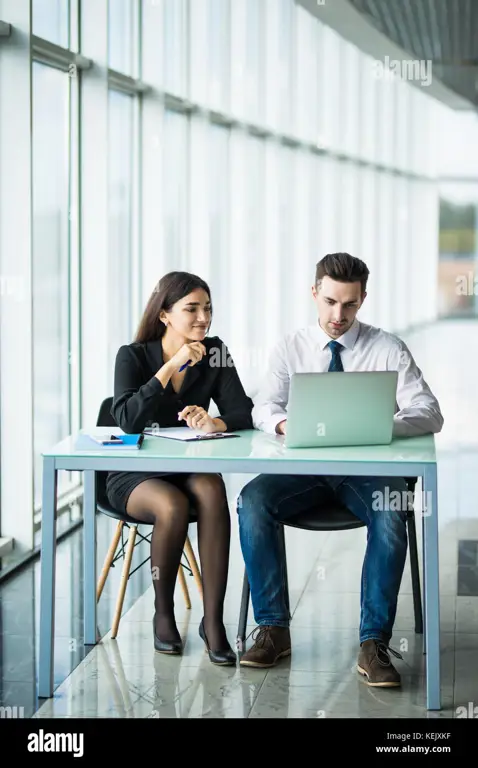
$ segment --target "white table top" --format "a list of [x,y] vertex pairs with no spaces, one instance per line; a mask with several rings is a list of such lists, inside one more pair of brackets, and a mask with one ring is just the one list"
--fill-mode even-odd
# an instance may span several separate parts
[[[286,448],[284,444],[285,436],[273,436],[257,430],[238,431],[239,437],[195,442],[186,442],[150,436],[146,436],[142,448],[116,451],[112,448],[75,449],[76,434],[70,435],[51,448],[42,452],[43,457],[72,458],[78,457],[103,458],[114,455],[117,460],[128,459],[128,466],[133,458],[140,462],[146,459],[185,459],[189,457],[213,462],[220,460],[221,464],[256,458],[277,463],[286,462],[290,468],[291,463],[318,462],[373,463],[410,464],[436,463],[436,455],[434,435],[395,439],[390,445],[362,446],[327,448]],[[121,434],[121,430],[109,428],[95,428],[94,433],[99,432]],[[89,433],[93,430],[82,430]]]

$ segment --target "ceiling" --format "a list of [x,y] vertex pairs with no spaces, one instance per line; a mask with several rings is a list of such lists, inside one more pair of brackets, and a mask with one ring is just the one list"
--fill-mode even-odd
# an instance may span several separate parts
[[453,90],[478,107],[478,0],[348,0],[351,4],[362,14],[381,32],[415,58],[421,60],[432,60],[432,73]]
[[432,83],[427,92],[456,109],[478,109],[478,0],[295,0],[323,22],[335,28],[337,32],[374,57],[381,58],[387,54],[392,59],[411,59],[431,61]]

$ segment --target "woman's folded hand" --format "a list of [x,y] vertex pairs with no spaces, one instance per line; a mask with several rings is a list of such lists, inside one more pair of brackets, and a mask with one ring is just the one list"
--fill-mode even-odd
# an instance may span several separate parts
[[184,420],[190,428],[207,433],[218,431],[215,421],[204,408],[194,405],[185,407],[181,412],[178,413],[178,420]]

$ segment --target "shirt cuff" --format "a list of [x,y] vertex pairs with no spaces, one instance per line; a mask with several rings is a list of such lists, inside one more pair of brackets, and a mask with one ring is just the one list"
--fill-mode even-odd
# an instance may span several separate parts
[[281,422],[287,420],[287,414],[276,414],[272,416],[267,422],[265,431],[275,435],[280,434],[276,432],[276,426]]

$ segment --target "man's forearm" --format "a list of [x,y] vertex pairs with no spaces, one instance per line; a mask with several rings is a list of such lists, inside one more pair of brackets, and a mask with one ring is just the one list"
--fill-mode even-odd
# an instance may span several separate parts
[[393,437],[409,437],[427,434],[432,434],[440,432],[443,425],[443,418],[440,412],[434,410],[413,412],[413,409],[407,409],[394,415]]
[[276,425],[286,419],[286,414],[282,408],[272,403],[268,404],[255,405],[252,412],[252,416],[254,427],[255,428],[273,435],[277,434],[276,429]]

